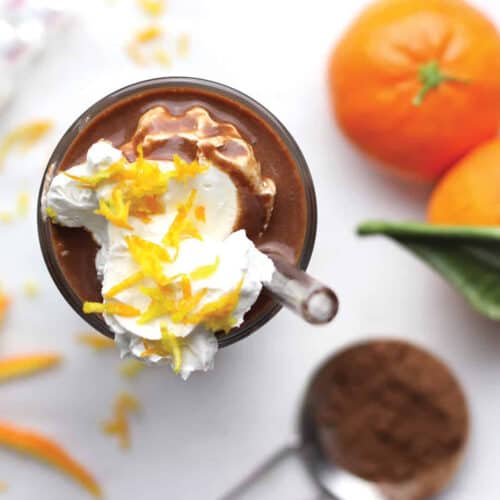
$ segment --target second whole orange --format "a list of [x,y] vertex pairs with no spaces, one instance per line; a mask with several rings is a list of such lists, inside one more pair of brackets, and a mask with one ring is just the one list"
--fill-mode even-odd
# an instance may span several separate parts
[[491,226],[500,226],[500,137],[499,137],[478,147],[463,159],[447,173],[436,187],[431,197],[428,208],[428,221],[435,224],[458,225]]

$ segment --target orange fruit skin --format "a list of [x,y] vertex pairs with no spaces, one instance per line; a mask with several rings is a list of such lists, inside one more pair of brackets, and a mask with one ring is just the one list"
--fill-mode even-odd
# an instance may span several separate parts
[[[329,89],[335,114],[340,126],[349,138],[371,156],[406,177],[426,181],[434,180],[472,148],[497,134],[500,123],[500,35],[496,28],[484,15],[461,0],[381,0],[366,9],[348,30],[333,51],[329,64]],[[459,82],[444,82],[436,89],[429,91],[420,107],[412,103],[421,89],[420,68],[432,62],[437,62],[442,73],[463,80]]]
[[434,190],[429,202],[427,216],[429,222],[436,224],[489,226],[500,226],[500,137],[480,146],[465,157],[443,177]]

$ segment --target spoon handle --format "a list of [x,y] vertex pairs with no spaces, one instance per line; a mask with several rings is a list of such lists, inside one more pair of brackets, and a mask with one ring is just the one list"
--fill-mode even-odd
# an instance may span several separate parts
[[325,324],[331,321],[336,316],[339,306],[338,298],[330,288],[278,255],[273,253],[267,253],[268,257],[274,262],[275,270],[271,281],[263,285],[270,292],[274,299],[296,313],[309,323],[316,324]]
[[217,499],[220,500],[239,500],[243,498],[247,492],[251,490],[254,485],[256,485],[270,473],[287,459],[293,456],[298,456],[301,452],[303,448],[299,445],[287,445],[275,452],[239,483],[228,492]]

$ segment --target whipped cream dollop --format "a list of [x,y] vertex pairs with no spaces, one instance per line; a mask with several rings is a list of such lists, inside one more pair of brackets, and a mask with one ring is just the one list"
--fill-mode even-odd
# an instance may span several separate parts
[[[200,163],[189,164],[177,157],[172,160],[145,160],[141,157],[137,162],[135,184],[130,184],[131,164],[120,150],[102,139],[89,148],[86,161],[56,175],[45,197],[46,211],[54,223],[69,227],[82,227],[91,232],[100,249],[96,257],[96,270],[102,282],[103,305],[90,304],[87,311],[103,313],[105,321],[114,333],[122,357],[132,356],[149,364],[169,364],[186,379],[193,371],[211,369],[218,346],[215,332],[239,326],[259,295],[264,283],[271,280],[274,270],[273,261],[256,249],[243,230],[235,230],[239,215],[238,188],[231,175],[206,158]],[[169,187],[156,188],[154,197],[138,197],[142,205],[127,204],[121,197],[120,182],[126,182],[132,198],[144,181],[142,173],[157,168],[157,177],[164,176]],[[148,212],[141,212],[146,205],[154,207]]]

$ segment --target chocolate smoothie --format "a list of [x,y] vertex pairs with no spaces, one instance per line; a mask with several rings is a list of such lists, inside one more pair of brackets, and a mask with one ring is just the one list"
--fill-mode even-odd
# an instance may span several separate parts
[[[227,97],[206,90],[178,87],[149,90],[130,96],[103,110],[82,129],[70,145],[58,167],[59,172],[83,161],[90,146],[101,139],[107,140],[120,149],[129,161],[135,159],[139,144],[143,149],[145,158],[157,160],[172,160],[176,154],[188,162],[195,158],[196,145],[183,136],[183,132],[196,132],[202,139],[205,156],[230,174],[238,188],[239,216],[235,229],[245,229],[248,236],[258,248],[272,248],[296,263],[300,258],[307,232],[307,202],[302,178],[296,162],[275,130],[251,109]],[[49,230],[58,263],[66,280],[82,301],[101,301],[101,284],[96,273],[95,258],[98,248],[91,235],[85,229],[64,227],[53,224]],[[262,183],[257,190],[248,176],[239,175],[238,166],[250,159],[260,166]],[[264,292],[245,318],[245,322],[264,313],[272,307],[272,301]],[[150,135],[161,139],[147,142]]]

